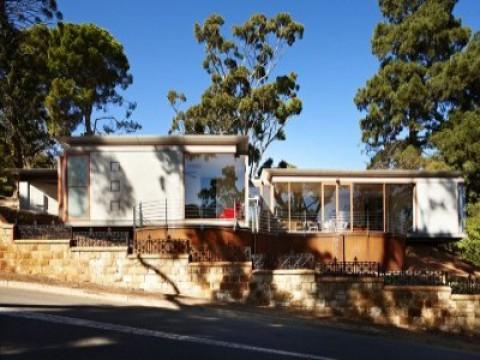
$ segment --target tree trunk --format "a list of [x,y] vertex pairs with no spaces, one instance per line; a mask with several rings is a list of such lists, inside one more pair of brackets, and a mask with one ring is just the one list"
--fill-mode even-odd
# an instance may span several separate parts
[[12,135],[12,141],[14,152],[13,160],[15,168],[24,168],[25,163],[24,162],[22,147],[21,140],[18,132],[14,131]]
[[89,107],[84,110],[85,124],[85,135],[93,135],[94,133],[92,127],[91,121],[92,107]]

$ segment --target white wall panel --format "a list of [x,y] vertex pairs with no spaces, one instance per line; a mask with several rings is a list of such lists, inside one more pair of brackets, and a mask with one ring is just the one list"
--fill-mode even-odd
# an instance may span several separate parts
[[459,228],[457,206],[457,183],[454,179],[431,178],[427,179],[418,179],[416,182],[416,189],[417,207],[416,211],[417,221],[417,232],[433,236],[442,236],[446,237],[459,235]]
[[[91,211],[90,216],[91,224],[120,224],[131,225],[133,217],[133,206],[141,201],[146,208],[148,203],[159,206],[158,211],[164,217],[164,205],[166,199],[168,206],[168,218],[171,220],[184,218],[183,154],[178,148],[173,147],[154,151],[137,151],[91,152],[91,173],[90,178],[91,184],[90,197]],[[119,186],[119,191],[113,191]]]

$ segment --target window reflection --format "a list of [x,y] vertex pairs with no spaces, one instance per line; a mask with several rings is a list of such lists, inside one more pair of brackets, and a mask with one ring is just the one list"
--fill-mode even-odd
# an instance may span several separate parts
[[353,223],[355,230],[376,230],[383,231],[383,184],[354,184],[353,201],[354,216]]
[[309,182],[274,183],[275,219],[281,223],[283,229],[294,231],[317,231],[332,232],[358,230],[367,230],[384,231],[384,215],[386,222],[386,231],[399,234],[405,234],[413,229],[413,184],[385,184],[385,211],[384,207],[384,199],[383,184],[362,184],[344,185],[328,183],[323,185],[323,192],[321,183]]
[[340,185],[338,188],[339,193],[338,198],[337,222],[336,224],[337,230],[344,231],[350,229],[350,219],[351,221],[350,212],[351,214],[350,205],[351,201],[350,200],[350,185]]
[[324,185],[324,222],[323,226],[325,230],[334,230],[335,226],[336,212],[336,185]]
[[291,222],[290,226],[292,230],[301,230],[318,229],[319,227],[321,212],[321,183],[290,183],[291,197]]
[[89,176],[89,155],[76,155],[67,157],[67,175],[68,197],[68,216],[71,218],[87,218],[89,214],[89,194],[88,190]]
[[288,183],[275,183],[274,187],[275,209],[275,214],[277,218],[282,224],[283,228],[288,228],[289,220],[289,188]]
[[402,234],[406,234],[412,230],[413,226],[413,184],[387,184],[386,188],[388,212],[388,231],[392,233]]
[[244,156],[236,157],[230,154],[205,154],[203,155],[185,154],[185,218],[221,218],[230,219],[236,217],[238,218],[243,216],[243,210],[242,205],[244,201],[245,187],[245,160]]

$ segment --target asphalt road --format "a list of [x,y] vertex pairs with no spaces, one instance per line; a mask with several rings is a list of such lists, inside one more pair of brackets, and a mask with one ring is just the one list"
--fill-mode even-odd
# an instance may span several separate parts
[[328,327],[316,321],[295,321],[233,310],[223,307],[185,306],[173,299],[169,307],[162,308],[134,307],[103,303],[78,297],[0,287],[0,359],[7,359],[165,359],[307,359],[403,359],[480,359],[480,354],[410,340],[393,338],[374,331],[358,331]]

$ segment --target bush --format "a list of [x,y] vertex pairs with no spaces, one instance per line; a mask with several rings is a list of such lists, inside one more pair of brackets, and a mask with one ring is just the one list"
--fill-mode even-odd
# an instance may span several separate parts
[[468,208],[468,215],[466,227],[467,237],[459,242],[458,245],[459,250],[463,258],[469,261],[478,266],[480,266],[480,202],[474,203],[476,204],[471,204]]

